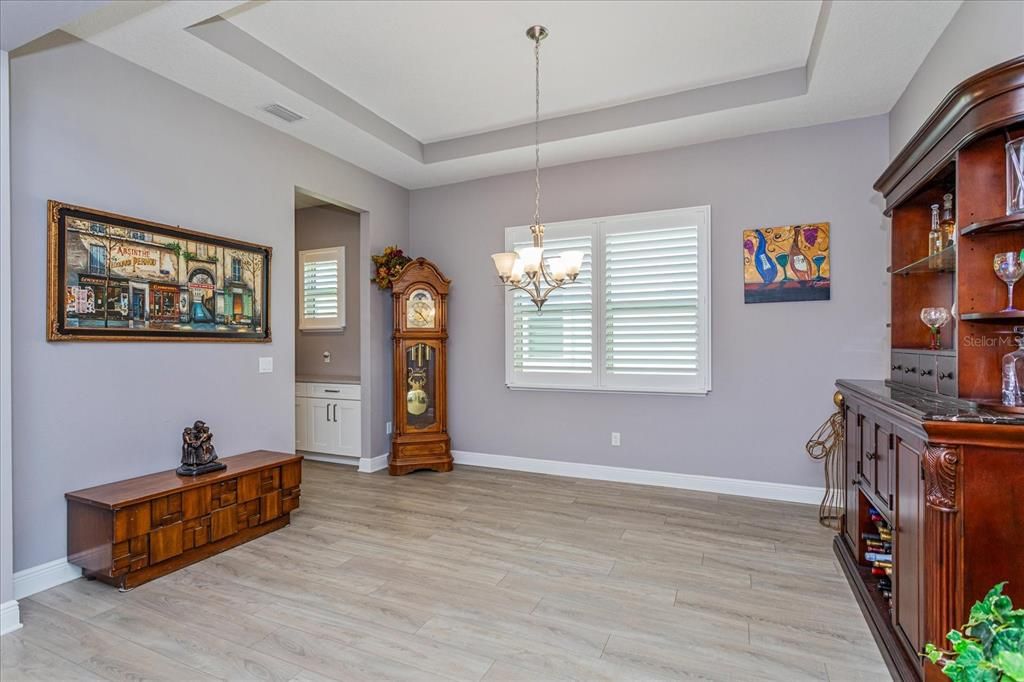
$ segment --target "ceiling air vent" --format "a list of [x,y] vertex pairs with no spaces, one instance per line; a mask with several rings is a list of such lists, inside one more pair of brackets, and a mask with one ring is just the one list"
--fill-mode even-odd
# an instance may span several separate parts
[[289,123],[295,122],[304,118],[305,117],[279,104],[272,104],[263,108],[264,111],[281,119]]

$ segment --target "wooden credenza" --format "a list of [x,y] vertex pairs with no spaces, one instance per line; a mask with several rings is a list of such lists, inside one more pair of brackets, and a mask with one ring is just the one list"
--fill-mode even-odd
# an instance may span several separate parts
[[68,561],[82,568],[85,576],[128,589],[288,525],[291,512],[299,507],[302,457],[284,453],[256,451],[220,459],[228,468],[196,477],[178,476],[173,470],[67,493],[68,535]]
[[[838,381],[837,386],[843,395],[846,427],[845,458],[845,516],[834,548],[878,645],[896,680],[945,680],[940,670],[920,657],[927,642],[946,647],[945,634],[967,622],[972,603],[981,599],[997,582],[1008,581],[1005,591],[1017,604],[1024,603],[1024,485],[1024,418],[976,410],[967,403],[877,381]],[[883,600],[865,554],[868,550],[862,533],[874,531],[867,510],[874,507],[893,530],[892,608]]]

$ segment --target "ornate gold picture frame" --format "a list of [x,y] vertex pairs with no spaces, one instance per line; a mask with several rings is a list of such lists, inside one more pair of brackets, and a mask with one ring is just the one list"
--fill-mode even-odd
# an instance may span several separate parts
[[47,337],[49,341],[209,341],[270,342],[269,305],[271,247],[264,246],[51,200],[48,204],[48,244]]

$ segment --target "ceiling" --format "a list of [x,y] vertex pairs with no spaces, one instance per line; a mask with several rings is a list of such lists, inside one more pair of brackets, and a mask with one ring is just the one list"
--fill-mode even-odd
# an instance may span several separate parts
[[[64,27],[67,31],[273,127],[408,188],[419,188],[530,168],[533,162],[533,51],[524,29],[535,22],[548,26],[551,36],[542,43],[542,160],[548,166],[885,113],[892,107],[961,2],[754,1],[682,2],[374,2],[194,0],[188,3],[122,1],[104,6]],[[305,116],[289,124],[262,111],[274,102]]]

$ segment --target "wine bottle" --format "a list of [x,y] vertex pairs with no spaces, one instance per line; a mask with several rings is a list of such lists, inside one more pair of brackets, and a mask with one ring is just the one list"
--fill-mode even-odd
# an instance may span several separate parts
[[953,193],[946,193],[943,197],[943,206],[940,224],[943,234],[944,243],[947,247],[956,243],[957,233],[957,225],[953,210]]
[[943,250],[944,246],[944,239],[940,224],[939,204],[933,204],[931,207],[931,226],[928,237],[928,253],[929,257],[935,256]]
[[794,236],[789,251],[789,258],[790,268],[793,272],[795,277],[798,281],[808,281],[812,279],[813,275],[810,261],[800,247],[799,243],[802,232],[802,228],[796,225],[793,229]]

